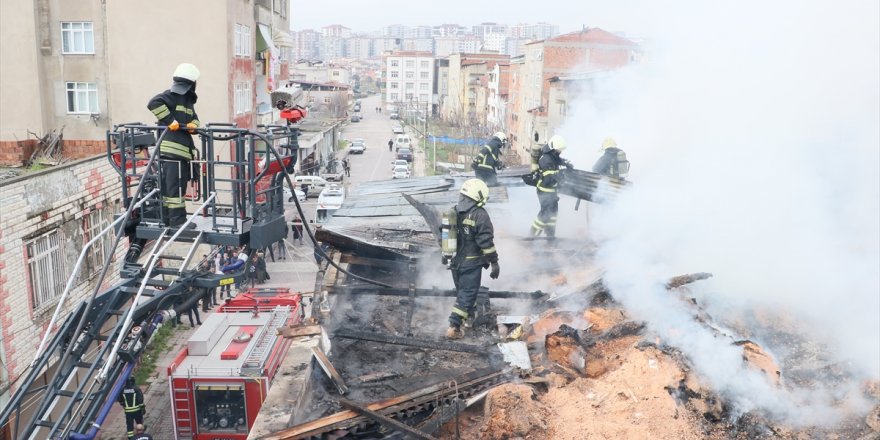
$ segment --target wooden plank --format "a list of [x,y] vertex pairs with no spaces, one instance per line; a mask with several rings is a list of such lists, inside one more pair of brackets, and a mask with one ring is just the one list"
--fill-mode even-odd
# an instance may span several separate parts
[[306,326],[288,327],[277,328],[277,334],[287,339],[305,336],[317,335],[321,333],[321,325],[304,325]]
[[316,346],[312,347],[312,351],[323,370],[334,383],[339,391],[340,395],[344,395],[348,391],[348,387],[345,384],[341,376],[320,348]]

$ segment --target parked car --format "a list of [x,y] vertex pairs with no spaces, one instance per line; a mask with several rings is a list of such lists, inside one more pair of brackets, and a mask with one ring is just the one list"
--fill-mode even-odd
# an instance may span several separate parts
[[406,178],[410,177],[409,167],[404,165],[399,165],[394,168],[392,175],[392,179],[399,179]]
[[398,125],[394,125],[396,126],[392,126],[392,132],[396,134],[401,134],[405,133],[405,132],[402,126]]
[[361,110],[360,104],[357,104],[353,107],[353,111],[356,112],[360,112]]
[[305,187],[305,191],[306,197],[315,196],[319,195],[322,190],[330,184],[323,178],[319,176],[305,175],[299,175],[294,177],[294,183],[302,188]]
[[364,144],[352,142],[349,146],[348,149],[349,154],[363,154],[365,150]]
[[355,138],[351,141],[354,143],[358,143],[362,145],[366,151],[367,146],[365,140],[362,138]]
[[392,161],[392,170],[393,170],[398,166],[402,166],[409,167],[409,162],[405,160],[401,159],[397,160]]
[[397,112],[393,112],[389,114],[389,118],[394,120],[399,119],[399,114]]
[[[285,198],[288,202],[292,202],[294,200],[293,196],[290,191],[290,189],[286,184],[283,188],[283,193]],[[304,192],[297,188],[294,191],[297,201],[304,202],[307,198]]]
[[398,150],[402,148],[411,148],[411,144],[410,137],[406,134],[397,134],[395,141],[395,145]]
[[411,150],[407,148],[402,148],[398,150],[397,155],[397,159],[400,160],[405,160],[408,162],[412,162],[413,160],[413,154]]
[[359,122],[363,119],[362,118],[359,114],[355,113],[357,114],[353,114],[350,119],[352,123],[353,122]]

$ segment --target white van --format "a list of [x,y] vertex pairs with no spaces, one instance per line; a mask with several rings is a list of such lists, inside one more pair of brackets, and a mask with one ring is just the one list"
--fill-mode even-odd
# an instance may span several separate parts
[[336,183],[330,185],[321,192],[318,199],[318,204],[316,208],[316,216],[315,218],[317,223],[326,223],[336,210],[340,208],[344,200],[344,188]]
[[306,197],[319,195],[329,184],[324,178],[318,176],[306,175],[299,175],[294,177],[294,183],[302,190],[306,193]]
[[404,148],[411,148],[411,142],[410,138],[408,134],[398,134],[395,141],[395,145],[397,150]]

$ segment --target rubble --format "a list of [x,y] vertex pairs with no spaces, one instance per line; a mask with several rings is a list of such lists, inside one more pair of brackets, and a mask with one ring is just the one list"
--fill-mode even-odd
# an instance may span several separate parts
[[500,440],[513,438],[532,439],[537,440],[541,439],[554,438],[548,430],[547,418],[550,412],[538,400],[532,387],[521,384],[505,384],[490,390],[486,398],[484,406],[484,425],[480,430],[480,438],[486,440]]

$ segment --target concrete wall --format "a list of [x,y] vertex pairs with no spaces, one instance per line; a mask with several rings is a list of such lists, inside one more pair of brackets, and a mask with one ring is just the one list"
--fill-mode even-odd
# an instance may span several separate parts
[[[34,308],[27,264],[27,242],[51,230],[61,230],[64,273],[70,274],[85,241],[83,234],[83,217],[93,210],[102,209],[111,220],[113,213],[120,210],[118,176],[105,158],[100,157],[76,162],[0,183],[0,205],[4,206],[0,214],[0,325],[0,334],[2,341],[2,362],[8,369],[11,381],[17,378],[32,360],[41,338],[58,302],[52,301]],[[64,307],[62,317],[90,294],[95,285],[97,276],[81,277]],[[118,269],[114,263],[102,287],[107,287],[118,281]],[[126,248],[124,240],[115,253],[115,263],[122,260]]]

